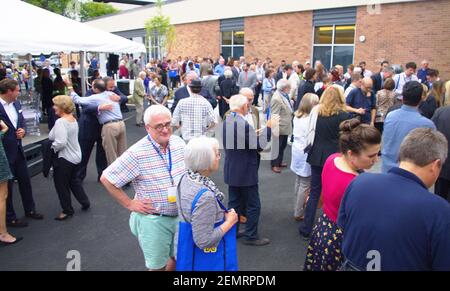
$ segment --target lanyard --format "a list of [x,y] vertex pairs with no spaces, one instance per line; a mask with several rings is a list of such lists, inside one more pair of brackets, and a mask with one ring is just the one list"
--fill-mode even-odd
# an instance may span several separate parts
[[172,186],[176,185],[174,184],[174,180],[172,174],[172,159],[170,147],[168,147],[169,162],[168,166],[161,152],[154,144],[150,137],[151,136],[147,136],[148,140],[149,140],[153,147],[160,157],[166,166],[167,169],[169,174],[172,185]]

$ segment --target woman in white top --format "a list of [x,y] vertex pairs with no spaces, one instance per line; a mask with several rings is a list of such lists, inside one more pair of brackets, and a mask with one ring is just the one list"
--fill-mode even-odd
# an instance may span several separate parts
[[307,144],[308,126],[309,115],[313,107],[319,103],[319,98],[316,94],[308,93],[303,96],[303,97],[293,119],[293,130],[294,140],[292,146],[291,170],[297,175],[295,186],[296,200],[294,214],[295,220],[299,221],[303,219],[305,200],[310,190],[311,178],[311,168],[307,161],[307,154],[303,152]]
[[73,216],[74,212],[71,202],[71,191],[82,207],[83,211],[89,210],[90,204],[89,200],[81,184],[81,180],[77,178],[78,167],[81,162],[81,151],[78,139],[78,124],[72,113],[74,109],[74,104],[69,96],[60,95],[53,98],[54,108],[56,114],[59,118],[55,123],[55,125],[49,134],[49,139],[52,143],[51,147],[57,155],[57,159],[53,159],[54,177],[54,182],[63,212],[54,220],[63,221]]

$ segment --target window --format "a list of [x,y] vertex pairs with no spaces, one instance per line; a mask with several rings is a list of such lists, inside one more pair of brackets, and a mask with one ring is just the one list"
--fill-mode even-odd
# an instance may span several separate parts
[[231,56],[235,59],[237,59],[242,56],[244,55],[244,31],[238,30],[240,31],[222,31],[222,37],[221,50],[224,57],[226,59]]
[[327,26],[316,26],[314,30],[314,37],[313,62],[320,60],[327,69],[339,64],[343,66],[345,71],[348,65],[353,64],[355,35],[355,25],[329,25]]
[[150,58],[155,59],[161,59],[164,57],[165,53],[165,51],[163,47],[161,47],[162,39],[163,41],[162,36],[154,35],[149,37],[148,42],[149,45],[148,46],[149,51],[148,54]]

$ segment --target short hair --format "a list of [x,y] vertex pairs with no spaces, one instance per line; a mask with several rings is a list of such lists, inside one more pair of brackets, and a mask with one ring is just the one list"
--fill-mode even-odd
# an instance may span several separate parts
[[229,102],[230,110],[233,111],[237,110],[241,108],[245,105],[247,105],[248,101],[246,97],[244,95],[238,94],[231,97]]
[[381,62],[381,66],[385,65],[383,64],[388,64],[389,65],[390,64],[389,61],[385,60]]
[[146,109],[146,110],[144,114],[144,122],[147,126],[148,125],[152,122],[154,116],[158,115],[165,114],[171,118],[172,118],[172,115],[169,109],[166,107],[162,105],[153,105]]
[[209,75],[213,75],[214,73],[213,69],[212,68],[208,68],[207,73]]
[[361,73],[362,72],[362,68],[358,66],[356,67],[354,67],[353,72],[356,73]]
[[374,127],[367,124],[363,124],[357,119],[350,119],[342,122],[339,127],[340,132],[339,141],[339,146],[341,154],[345,154],[350,150],[357,155],[361,154],[362,151],[366,149],[367,145],[377,145],[381,143],[381,135],[379,131]]
[[64,95],[57,95],[59,96],[55,96],[52,100],[55,106],[59,107],[64,113],[69,114],[73,112],[75,108],[75,106],[73,102],[71,97]]
[[305,75],[305,79],[307,80],[311,80],[314,76],[316,74],[316,70],[312,68],[311,68],[307,70],[306,69]]
[[418,106],[421,101],[423,92],[423,89],[422,84],[416,81],[410,81],[404,85],[402,94],[403,98],[403,102],[405,105],[414,106]]
[[444,135],[438,131],[428,128],[418,128],[411,131],[405,138],[401,144],[399,152],[399,162],[405,161],[410,162],[420,167],[424,167],[437,160],[440,160],[443,165],[448,155],[448,142]]
[[360,81],[362,78],[361,73],[359,72],[355,72],[355,71],[351,74],[351,78],[352,82]]
[[197,73],[195,71],[191,71],[187,73],[185,77],[187,79],[192,79],[190,80],[198,78]]
[[358,64],[361,66],[362,65],[366,65],[366,62],[364,61],[362,61]]
[[147,75],[145,71],[140,71],[138,75],[140,78],[145,78]]
[[93,89],[97,89],[98,91],[102,92],[106,91],[106,83],[102,80],[104,79],[95,79],[92,83],[92,87]]
[[19,85],[17,81],[16,80],[8,79],[4,79],[0,81],[0,92],[1,94],[5,94],[9,92],[7,91],[12,91],[16,90],[17,86]]
[[415,62],[408,62],[405,67],[407,68],[405,69],[408,69],[413,68],[414,70],[417,69],[417,66]]
[[348,64],[348,69],[352,70],[353,71],[355,67],[355,65],[351,64],[349,66]]
[[434,77],[438,77],[439,73],[437,70],[433,69],[429,69],[427,73],[427,76]]
[[254,95],[254,93],[252,89],[247,87],[244,87],[240,89],[239,94],[240,94],[245,96],[245,92],[246,93],[253,95]]
[[232,73],[231,69],[227,69],[229,70],[225,70],[224,73],[224,77],[227,79],[229,79],[233,77],[233,71]]
[[392,67],[388,66],[388,67],[383,68],[382,72],[385,73],[390,73],[394,74],[394,69]]
[[292,65],[288,64],[283,68],[287,71],[288,70],[293,70],[293,69]]
[[395,81],[391,78],[389,78],[385,80],[383,88],[390,91],[394,90],[395,86]]
[[191,139],[185,147],[184,153],[184,157],[185,167],[193,172],[197,172],[206,170],[210,169],[214,162],[216,155],[214,148],[215,147],[219,150],[219,143],[217,139],[204,136],[200,136]]
[[276,86],[278,88],[276,89],[281,91],[286,89],[286,88],[290,86],[290,84],[288,80],[284,79],[280,79],[277,83]]

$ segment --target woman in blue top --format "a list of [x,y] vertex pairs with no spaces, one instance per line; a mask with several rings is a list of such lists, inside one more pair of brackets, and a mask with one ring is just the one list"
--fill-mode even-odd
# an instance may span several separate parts
[[276,82],[274,78],[274,70],[270,69],[266,71],[264,80],[263,81],[262,89],[263,93],[263,111],[265,112],[267,109],[270,103],[271,98],[273,94],[276,90]]
[[7,125],[0,119],[0,245],[10,245],[18,242],[23,238],[16,238],[12,236],[7,232],[6,223],[6,203],[8,192],[8,180],[12,179],[13,177],[10,170],[9,163],[6,156],[1,139],[3,139],[3,135],[8,131]]

